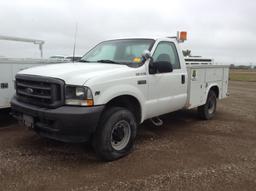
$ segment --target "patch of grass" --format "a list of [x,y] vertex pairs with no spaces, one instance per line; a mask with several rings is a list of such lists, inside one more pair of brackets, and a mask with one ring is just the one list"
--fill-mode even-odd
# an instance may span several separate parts
[[245,70],[230,70],[229,80],[230,79],[232,81],[243,81],[252,82],[256,82],[256,71],[254,70],[255,71]]

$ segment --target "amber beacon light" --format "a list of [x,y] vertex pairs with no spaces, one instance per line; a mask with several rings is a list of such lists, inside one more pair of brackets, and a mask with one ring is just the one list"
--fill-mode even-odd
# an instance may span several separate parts
[[178,40],[181,42],[183,42],[187,40],[187,32],[183,31],[177,33],[179,34],[176,36],[178,36]]

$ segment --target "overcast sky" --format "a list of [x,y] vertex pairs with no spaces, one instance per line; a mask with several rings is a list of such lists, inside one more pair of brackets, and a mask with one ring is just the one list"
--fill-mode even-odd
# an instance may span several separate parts
[[[105,0],[107,1],[94,0],[0,0],[0,35],[5,35],[40,39],[45,41],[44,49],[45,57],[53,55],[72,55],[75,27],[78,22],[77,45],[77,55],[82,55],[90,48],[94,45],[103,40],[115,38],[136,37],[162,37],[175,35],[178,30],[183,30],[188,31],[188,41],[182,45],[184,49],[191,49],[193,55],[200,55],[208,57],[213,57],[217,61],[223,63],[242,63],[247,64],[252,63],[256,64],[256,0],[175,0],[158,0],[154,1],[146,0]],[[34,45],[14,42],[0,41],[0,56],[25,57],[39,57],[38,47]]]

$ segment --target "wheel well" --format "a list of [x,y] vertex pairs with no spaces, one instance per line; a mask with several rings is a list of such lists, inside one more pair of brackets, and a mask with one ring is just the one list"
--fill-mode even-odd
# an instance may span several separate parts
[[218,99],[219,97],[219,90],[218,86],[214,86],[209,89],[213,91],[214,91],[215,94]]
[[123,107],[127,108],[129,110],[135,115],[136,121],[139,124],[141,120],[141,107],[139,102],[135,97],[128,95],[121,95],[123,96],[119,96],[115,98],[114,98],[107,103],[106,105],[106,109],[108,109],[110,107],[116,106]]

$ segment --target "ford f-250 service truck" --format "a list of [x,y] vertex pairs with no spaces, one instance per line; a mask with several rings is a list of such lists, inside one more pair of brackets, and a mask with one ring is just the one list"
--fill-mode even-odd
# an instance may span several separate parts
[[180,38],[169,38],[155,39],[124,39],[104,41],[97,45],[84,55],[78,63],[68,63],[55,65],[41,66],[21,71],[16,76],[16,93],[11,102],[13,115],[20,120],[27,126],[32,128],[41,136],[62,141],[77,142],[90,141],[99,157],[108,161],[114,160],[126,155],[131,151],[135,138],[138,125],[147,119],[151,119],[156,125],[161,122],[158,116],[181,109],[198,108],[199,115],[204,119],[211,119],[215,114],[217,100],[227,97],[228,77],[229,70],[228,66],[214,65],[211,60],[190,57],[185,60],[179,46]]

